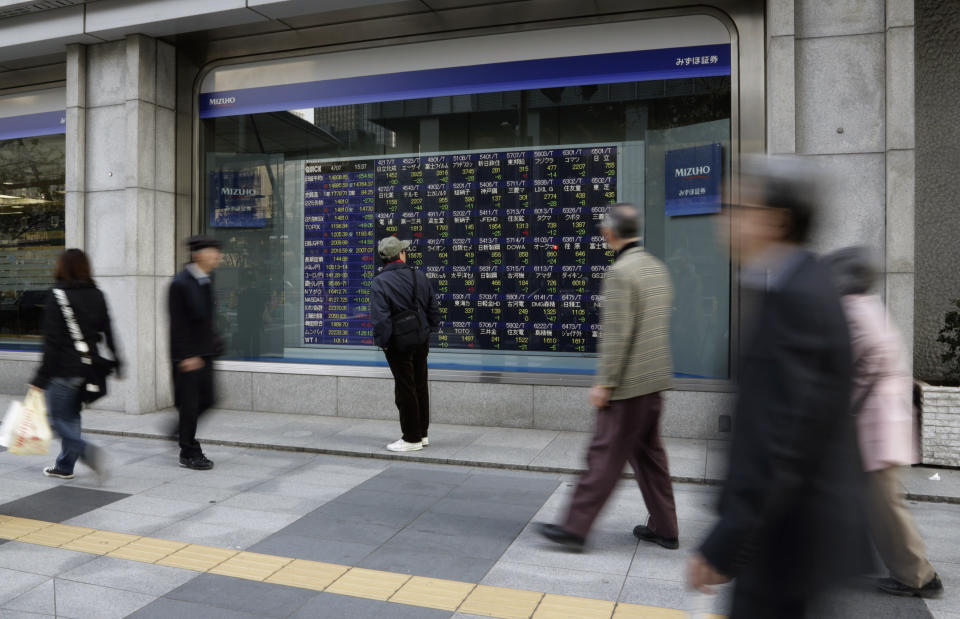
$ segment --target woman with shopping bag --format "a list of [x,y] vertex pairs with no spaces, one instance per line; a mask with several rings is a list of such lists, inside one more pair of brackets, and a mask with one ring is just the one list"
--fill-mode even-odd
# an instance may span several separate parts
[[[105,473],[102,450],[81,438],[81,409],[83,404],[91,402],[106,394],[106,376],[115,370],[119,376],[120,361],[105,298],[92,279],[89,261],[85,253],[78,249],[67,249],[58,259],[54,275],[56,283],[46,299],[43,317],[43,359],[29,389],[43,391],[51,425],[62,441],[61,451],[54,465],[42,470],[45,476],[72,480],[77,459],[84,462],[102,479]],[[102,354],[99,345],[105,343],[112,359]]]

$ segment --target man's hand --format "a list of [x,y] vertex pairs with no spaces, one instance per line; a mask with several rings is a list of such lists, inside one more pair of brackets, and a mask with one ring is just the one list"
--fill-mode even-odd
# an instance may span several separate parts
[[28,389],[31,390],[36,391],[40,393],[44,393],[44,389],[42,389],[34,385],[30,384],[29,386],[28,384]]
[[716,591],[711,586],[727,583],[730,579],[716,571],[706,560],[701,554],[697,553],[688,558],[686,579],[688,586],[703,593],[713,594]]
[[608,405],[611,393],[611,389],[601,386],[593,386],[589,392],[589,401],[591,405],[598,409],[604,408]]
[[178,367],[181,372],[190,372],[202,369],[205,365],[204,360],[200,357],[190,357],[179,362]]

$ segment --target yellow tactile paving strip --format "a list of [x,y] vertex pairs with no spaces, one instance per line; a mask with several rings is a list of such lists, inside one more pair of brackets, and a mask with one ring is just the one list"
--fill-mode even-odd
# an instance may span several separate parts
[[[502,619],[678,619],[686,616],[685,611],[590,599],[416,576],[186,543],[0,515],[0,538],[141,562],[344,595]],[[714,619],[723,619],[718,615],[710,615]]]

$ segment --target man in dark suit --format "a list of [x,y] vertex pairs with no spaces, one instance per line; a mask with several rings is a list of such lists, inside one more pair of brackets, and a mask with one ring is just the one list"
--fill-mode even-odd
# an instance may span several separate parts
[[869,544],[862,512],[862,479],[851,407],[852,361],[849,336],[840,301],[827,269],[803,246],[813,217],[816,185],[790,161],[763,159],[744,166],[741,203],[734,212],[736,237],[732,254],[740,256],[745,335],[729,469],[719,505],[720,519],[688,564],[688,584],[702,591],[736,577],[732,619],[748,617],[787,619],[805,617],[820,593],[869,568]]
[[219,265],[222,259],[219,241],[205,236],[194,236],[187,241],[192,260],[174,279],[169,288],[170,345],[176,406],[179,416],[180,466],[197,470],[210,470],[214,463],[206,458],[196,437],[197,426],[200,416],[213,405],[215,400],[213,370],[213,360],[222,353],[222,342],[215,329],[214,298],[212,273]]

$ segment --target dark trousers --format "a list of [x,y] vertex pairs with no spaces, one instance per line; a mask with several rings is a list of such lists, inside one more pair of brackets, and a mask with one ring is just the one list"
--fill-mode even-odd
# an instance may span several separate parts
[[204,358],[204,368],[190,372],[182,372],[175,364],[173,378],[174,384],[175,404],[179,414],[179,430],[180,458],[191,458],[202,455],[202,449],[196,438],[197,425],[200,418],[215,402],[215,396],[213,378],[213,358]]
[[384,352],[395,381],[395,400],[399,413],[403,441],[416,443],[428,436],[429,418],[429,394],[427,376],[427,359],[430,344],[425,344],[412,352],[400,353],[388,350]]
[[647,526],[656,533],[668,537],[678,537],[678,528],[674,498],[666,454],[659,437],[659,423],[662,407],[662,397],[660,392],[633,398],[611,401],[607,407],[597,411],[596,430],[587,455],[588,469],[581,477],[573,497],[563,529],[586,538],[592,525],[620,478],[625,463],[629,462],[633,469],[649,515]]
[[51,427],[61,439],[61,450],[56,460],[56,468],[62,472],[73,473],[76,460],[85,458],[88,446],[81,436],[81,390],[85,382],[82,377],[68,378],[57,378],[51,380],[45,392],[45,398]]

